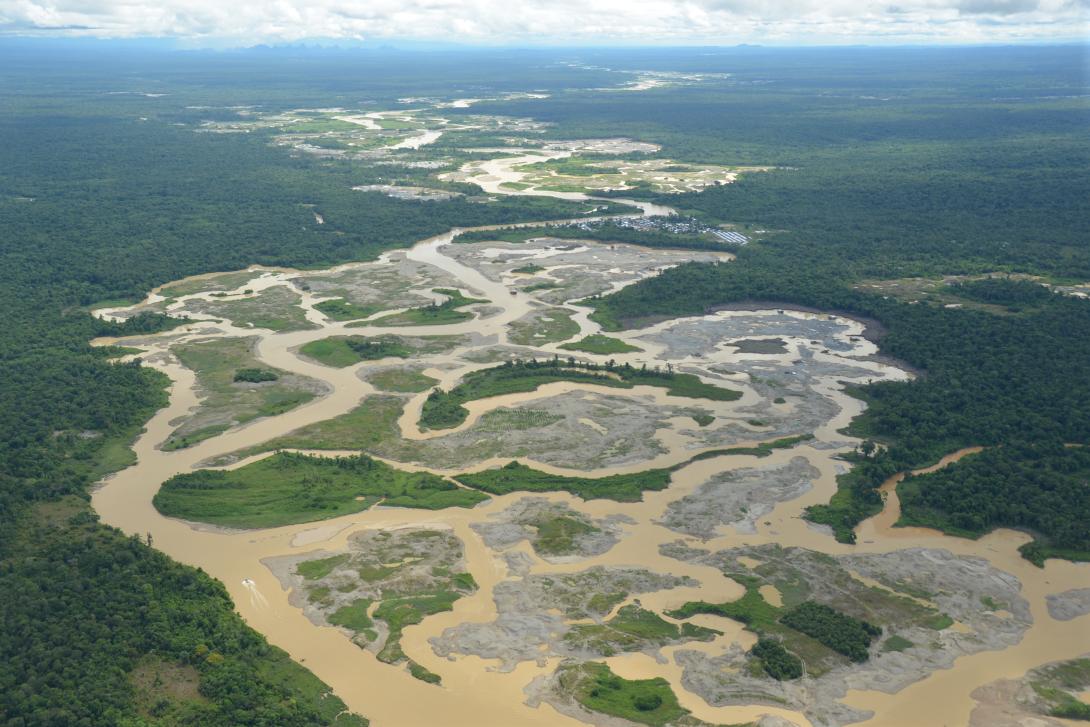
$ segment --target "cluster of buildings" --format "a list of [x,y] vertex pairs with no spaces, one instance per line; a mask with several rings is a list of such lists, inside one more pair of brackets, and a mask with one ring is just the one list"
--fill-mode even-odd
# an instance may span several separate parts
[[733,231],[729,231],[717,229],[710,230],[714,236],[725,242],[743,245],[747,244],[748,238],[740,233]]
[[676,234],[696,234],[709,233],[721,241],[733,244],[744,245],[750,240],[744,235],[738,232],[725,230],[709,226],[691,217],[681,217],[677,216],[667,217],[657,216],[655,217],[617,217],[607,220],[597,220],[572,223],[572,226],[586,231],[590,231],[605,224],[612,224],[617,226],[646,232],[661,231]]

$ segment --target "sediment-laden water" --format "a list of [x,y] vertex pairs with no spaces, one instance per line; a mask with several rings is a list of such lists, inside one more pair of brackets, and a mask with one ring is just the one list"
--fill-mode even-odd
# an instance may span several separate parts
[[[528,294],[512,295],[512,276],[492,277],[447,253],[454,231],[419,243],[407,251],[406,259],[442,270],[470,295],[488,300],[489,315],[446,326],[353,326],[332,322],[313,307],[318,297],[301,290],[301,306],[314,329],[279,333],[213,321],[194,321],[187,329],[144,338],[144,358],[173,379],[169,406],[155,415],[136,443],[137,464],[105,480],[92,500],[103,521],[130,533],[151,533],[158,549],[223,581],[246,621],[331,686],[350,708],[379,725],[556,725],[580,723],[547,705],[527,707],[525,687],[557,666],[524,661],[508,672],[477,656],[439,657],[431,642],[455,626],[496,620],[495,586],[510,576],[507,563],[473,528],[525,497],[523,492],[495,498],[475,508],[432,511],[380,508],[327,521],[237,533],[162,517],[150,503],[163,480],[214,459],[348,412],[376,388],[359,377],[360,369],[391,362],[367,362],[337,370],[299,356],[299,346],[333,335],[472,335],[472,341],[443,354],[421,356],[419,363],[448,390],[467,372],[487,366],[464,358],[475,349],[506,346],[508,325],[543,305]],[[723,422],[703,432],[681,416],[665,419],[645,448],[587,472],[560,460],[521,459],[547,472],[600,476],[684,463],[701,451],[773,440],[768,429],[806,414],[781,408],[827,406],[829,412],[806,443],[765,456],[727,455],[692,462],[677,469],[667,490],[646,493],[642,502],[583,501],[563,493],[537,495],[595,518],[625,515],[619,541],[605,552],[572,562],[546,562],[524,545],[534,573],[571,573],[595,566],[631,566],[688,578],[698,584],[640,595],[642,607],[661,612],[690,600],[721,601],[739,598],[743,589],[715,568],[665,556],[659,548],[682,539],[708,551],[773,543],[836,555],[892,552],[909,548],[941,548],[959,556],[976,556],[1018,579],[1034,621],[1016,646],[969,655],[895,693],[849,690],[845,702],[853,708],[875,712],[867,726],[965,724],[973,704],[971,691],[996,679],[1017,677],[1039,664],[1090,652],[1090,616],[1060,622],[1049,615],[1045,597],[1090,583],[1090,567],[1051,559],[1042,570],[1022,559],[1016,550],[1029,536],[1002,530],[975,541],[948,537],[922,528],[893,529],[899,509],[890,487],[885,512],[860,525],[858,545],[844,546],[800,517],[806,506],[828,501],[844,463],[835,457],[857,443],[839,432],[863,406],[842,393],[842,375],[850,369],[858,379],[906,379],[906,372],[868,358],[875,351],[857,322],[812,314],[765,311],[731,312],[666,322],[616,335],[643,350],[611,357],[619,363],[667,363],[743,392],[736,402],[708,402],[670,396],[661,388],[643,386],[622,390],[570,382],[550,384],[537,391],[470,401],[467,422],[453,430],[420,431],[417,420],[426,393],[410,396],[397,426],[402,440],[425,445],[472,430],[489,413],[566,395],[625,397],[650,410],[699,406]],[[430,525],[449,527],[463,541],[468,568],[480,589],[404,632],[402,646],[409,658],[443,677],[442,686],[427,685],[356,646],[338,629],[314,625],[295,607],[264,559],[346,548],[349,537],[363,529]],[[256,357],[265,364],[324,382],[329,393],[281,415],[259,419],[183,450],[162,451],[174,422],[201,403],[195,375],[168,356],[179,340],[257,336]],[[725,470],[786,467],[799,458],[816,473],[808,491],[774,504],[748,528],[722,527],[706,542],[690,538],[662,524],[667,508]],[[682,685],[682,671],[672,654],[683,649],[715,656],[737,642],[747,647],[755,638],[732,621],[704,616],[696,621],[725,631],[713,641],[664,648],[661,661],[641,653],[607,658],[613,671],[625,678],[665,677],[694,716],[713,723],[735,723],[775,714],[803,726],[811,723],[802,713],[765,705],[713,707]],[[710,340],[734,324],[738,339],[790,328],[790,323],[830,325],[829,339],[815,346],[802,335],[787,339],[784,354],[741,354],[727,345],[687,352],[693,333],[679,335],[678,326],[702,326]],[[771,404],[745,374],[758,366],[806,379],[809,395],[795,404]],[[516,165],[565,155],[559,153],[502,159],[482,166],[477,182],[488,191],[500,192],[503,181],[517,181]],[[312,273],[254,269],[253,280],[240,286],[255,292]],[[507,463],[508,457],[490,457],[460,469],[386,458],[394,466],[447,473]],[[584,308],[569,303],[582,336],[599,332]],[[773,423],[760,426],[745,424],[753,407],[765,407]],[[663,252],[660,267],[678,263],[685,255]],[[542,344],[537,351],[568,356],[554,344]],[[611,425],[596,422],[586,431],[600,435]],[[665,209],[641,203],[644,214],[659,214]]]

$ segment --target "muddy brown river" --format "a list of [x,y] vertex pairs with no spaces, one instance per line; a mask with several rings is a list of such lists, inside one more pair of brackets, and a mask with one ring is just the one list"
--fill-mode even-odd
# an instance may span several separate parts
[[[302,344],[333,335],[444,335],[470,333],[507,343],[508,326],[536,307],[531,295],[512,295],[507,280],[496,281],[447,254],[454,232],[419,242],[407,252],[408,259],[440,268],[476,297],[489,299],[493,315],[443,326],[353,327],[330,321],[313,308],[316,298],[304,292],[301,305],[318,329],[280,333],[195,320],[189,332],[163,334],[143,342],[144,356],[173,380],[169,405],[153,417],[134,446],[138,463],[106,479],[93,495],[93,504],[103,521],[128,533],[152,533],[156,547],[179,561],[201,568],[225,584],[245,621],[332,687],[348,706],[380,727],[448,725],[582,725],[547,705],[527,707],[525,687],[538,676],[551,673],[558,663],[523,662],[511,672],[500,671],[495,662],[473,656],[439,657],[428,642],[450,626],[496,619],[493,587],[509,576],[505,562],[472,528],[525,496],[524,492],[494,498],[476,508],[435,511],[383,508],[319,522],[253,531],[229,531],[163,517],[151,504],[162,481],[207,461],[349,412],[375,388],[358,377],[359,369],[373,361],[335,370],[297,355]],[[845,703],[875,713],[866,726],[965,725],[973,705],[971,691],[998,678],[1016,678],[1037,665],[1090,652],[1090,618],[1054,621],[1046,609],[1045,595],[1090,584],[1090,567],[1051,559],[1043,570],[1022,559],[1016,550],[1029,536],[1003,529],[974,542],[919,528],[893,528],[900,510],[891,484],[885,512],[859,525],[857,546],[844,546],[800,517],[806,506],[826,502],[835,490],[835,477],[844,465],[834,458],[857,443],[837,432],[861,411],[862,403],[843,394],[839,383],[831,377],[817,387],[836,406],[836,414],[815,431],[813,440],[762,459],[741,455],[717,456],[678,468],[668,490],[646,493],[642,502],[583,501],[562,492],[543,496],[596,518],[620,513],[632,519],[620,542],[603,554],[575,562],[554,564],[535,558],[532,573],[573,572],[596,566],[635,566],[694,579],[699,585],[640,595],[641,605],[658,613],[690,600],[721,601],[739,598],[743,589],[715,568],[665,557],[658,548],[683,537],[657,523],[670,503],[684,497],[716,473],[753,466],[772,466],[802,456],[820,473],[804,495],[779,504],[757,521],[753,534],[727,528],[700,546],[711,550],[768,543],[803,547],[831,554],[890,552],[911,547],[943,548],[959,555],[977,556],[1018,578],[1034,622],[1015,647],[970,655],[894,694],[850,690]],[[423,683],[353,644],[341,629],[314,625],[297,607],[262,560],[279,556],[344,549],[350,537],[361,530],[415,525],[450,527],[463,542],[468,568],[480,589],[456,602],[452,611],[434,615],[404,630],[402,645],[408,657],[442,677],[442,687]],[[256,420],[183,450],[161,451],[175,421],[201,403],[195,375],[165,355],[180,340],[257,335],[256,356],[266,364],[325,382],[330,392],[285,414]],[[642,653],[607,658],[614,672],[625,678],[665,677],[693,716],[712,723],[737,723],[775,714],[801,726],[812,724],[799,712],[762,705],[714,707],[681,685],[681,669],[670,656],[678,647],[716,655],[735,642],[748,646],[755,638],[727,619],[701,616],[697,621],[725,632],[713,641],[663,649],[664,663]],[[556,383],[528,393],[471,401],[469,419],[457,429],[422,433],[417,424],[425,393],[411,397],[398,424],[402,439],[423,441],[469,429],[487,412],[569,392],[600,391],[661,406],[692,405],[651,386],[620,390],[575,383]],[[659,454],[633,463],[585,472],[522,458],[548,472],[601,476],[687,462],[702,449],[682,428],[670,423],[656,431]],[[906,372],[864,358],[874,347],[859,338],[860,325],[844,319],[846,355],[874,378],[905,379]],[[445,389],[482,364],[466,362],[465,347],[423,359]],[[498,192],[503,181],[518,181],[517,164],[558,156],[541,155],[502,159],[480,170],[481,186]],[[670,321],[616,335],[645,349],[613,358],[635,362],[663,354],[646,338],[677,323]],[[744,396],[738,402],[700,402],[717,415],[754,402],[755,394],[741,386]],[[261,286],[280,284],[302,273],[254,269]],[[585,310],[574,306],[580,337],[599,331]],[[736,356],[719,348],[699,365],[729,364]],[[500,458],[476,462],[471,469],[482,469],[507,462]],[[448,473],[418,464],[391,462],[394,466]],[[661,214],[663,208],[639,204],[645,214]],[[796,354],[791,351],[775,357],[786,366]],[[560,352],[554,343],[539,350]]]

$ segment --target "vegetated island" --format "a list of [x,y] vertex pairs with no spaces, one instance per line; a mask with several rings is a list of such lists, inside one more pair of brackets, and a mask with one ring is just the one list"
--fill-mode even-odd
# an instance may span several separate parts
[[201,397],[199,406],[184,417],[165,442],[160,445],[165,450],[182,449],[218,435],[230,428],[261,417],[275,416],[307,402],[326,389],[322,382],[283,370],[264,366],[254,353],[255,337],[202,340],[178,346],[174,352],[183,365],[195,372]]
[[299,349],[302,354],[328,366],[341,368],[355,364],[365,360],[378,360],[384,358],[409,358],[413,352],[399,337],[390,335],[369,338],[362,336],[335,336],[306,343]]
[[313,307],[333,321],[345,321],[363,319],[381,311],[384,307],[377,305],[361,305],[342,298],[335,298],[316,303]]
[[368,325],[381,326],[417,326],[451,324],[473,319],[473,314],[460,309],[469,306],[488,303],[488,300],[466,297],[459,289],[435,288],[433,292],[447,297],[443,302],[436,302],[379,318]]
[[625,389],[640,385],[665,387],[669,395],[720,401],[731,401],[740,398],[741,392],[702,382],[696,375],[674,372],[672,368],[636,368],[628,364],[617,365],[612,360],[603,365],[576,361],[573,357],[562,362],[558,356],[548,360],[508,361],[498,366],[471,372],[459,384],[449,391],[434,390],[424,402],[419,425],[424,429],[444,429],[456,427],[464,422],[469,412],[462,404],[470,401],[507,394],[530,392],[545,384],[562,381],[572,381]]
[[165,482],[153,500],[154,507],[167,516],[232,528],[265,528],[331,518],[364,510],[380,502],[385,506],[436,509],[451,507],[470,507],[489,498],[482,493],[460,487],[449,480],[429,473],[404,472],[364,455],[328,458],[282,451],[234,470],[202,470],[176,475]]
[[670,481],[670,469],[653,469],[631,474],[612,475],[603,477],[573,477],[549,474],[522,464],[515,460],[502,467],[471,473],[457,475],[454,479],[468,486],[491,494],[500,495],[518,491],[537,492],[565,491],[584,499],[607,499],[623,502],[639,502],[642,498],[642,493],[647,490],[655,491],[665,489]]
[[642,351],[642,349],[613,337],[600,334],[592,334],[574,342],[560,344],[560,348],[565,350],[578,351],[600,355],[609,355]]
[[405,664],[412,677],[438,685],[440,677],[407,657],[400,645],[403,628],[421,622],[426,616],[450,610],[456,600],[477,591],[477,584],[466,568],[463,544],[450,530],[414,527],[392,530],[364,530],[349,537],[348,551],[320,557],[290,556],[264,560],[286,587],[292,589],[292,603],[304,609],[308,616],[348,631],[355,645],[373,652],[380,661],[391,665]]
[[391,334],[385,334],[376,336],[333,336],[308,342],[299,348],[300,353],[325,365],[338,368],[354,365],[362,361],[372,361],[387,358],[397,358],[408,359],[414,355],[436,353],[447,351],[456,346],[462,338],[455,336],[424,336],[414,337]]
[[661,677],[631,680],[616,676],[605,662],[578,662],[573,660],[562,663],[549,681],[551,692],[542,698],[566,713],[573,702],[583,709],[638,724],[653,727],[713,727],[707,723],[693,717],[689,711],[680,705],[675,694],[667,681]]
[[658,491],[668,487],[673,472],[691,463],[720,456],[741,455],[764,457],[771,455],[773,450],[789,448],[812,438],[812,435],[800,435],[767,442],[751,447],[733,447],[702,452],[672,467],[650,469],[628,474],[609,475],[600,477],[581,477],[549,474],[513,460],[502,467],[456,475],[454,479],[468,486],[491,494],[500,495],[518,491],[535,492],[565,491],[584,499],[608,499],[620,502],[639,502],[645,491]]

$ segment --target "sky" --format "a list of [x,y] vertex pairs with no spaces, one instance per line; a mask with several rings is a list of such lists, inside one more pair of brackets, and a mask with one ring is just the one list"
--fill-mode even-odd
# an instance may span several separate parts
[[724,45],[747,43],[774,45],[841,44],[1065,42],[1090,40],[1090,0],[263,0],[0,0],[0,35],[118,38],[168,38],[190,47],[241,47],[260,43],[331,42],[391,43],[400,40],[436,41],[478,45]]

